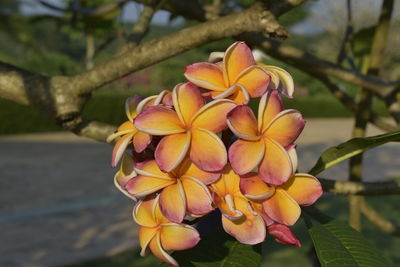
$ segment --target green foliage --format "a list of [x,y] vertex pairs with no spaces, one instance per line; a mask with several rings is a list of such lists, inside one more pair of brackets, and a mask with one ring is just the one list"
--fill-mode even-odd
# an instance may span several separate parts
[[[196,247],[188,250],[174,252],[172,255],[181,266],[201,266],[205,267],[208,266],[216,267],[239,266],[259,266],[261,262],[261,245],[250,246],[240,243],[230,236],[221,230],[222,231],[208,233],[200,242]],[[166,264],[162,264],[162,266],[167,266]]]
[[400,142],[400,131],[396,131],[389,133],[370,137],[362,138],[354,138],[348,141],[328,149],[323,152],[314,167],[308,172],[313,175],[316,175],[324,170],[333,166],[345,160],[355,156],[364,152],[365,151],[384,144],[388,142]]
[[383,255],[358,232],[346,224],[337,221],[320,213],[314,209],[308,207],[303,214],[310,235],[314,244],[315,249],[317,253],[319,261],[322,267],[333,267],[352,266],[369,267],[394,266],[389,260],[382,256]]

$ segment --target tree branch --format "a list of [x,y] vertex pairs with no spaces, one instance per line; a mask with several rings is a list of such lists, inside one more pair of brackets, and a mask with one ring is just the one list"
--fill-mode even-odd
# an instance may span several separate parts
[[400,194],[400,183],[395,181],[381,182],[364,182],[342,181],[338,181],[321,178],[317,178],[320,181],[324,191],[335,194],[348,195],[381,195]]

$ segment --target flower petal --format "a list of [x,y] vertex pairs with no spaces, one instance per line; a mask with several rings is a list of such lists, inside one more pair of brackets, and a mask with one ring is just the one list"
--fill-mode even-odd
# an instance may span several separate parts
[[187,83],[179,84],[174,88],[173,93],[173,101],[175,109],[177,113],[183,124],[188,125],[191,121],[192,118],[197,112],[201,107],[205,105],[205,102],[197,86],[192,83],[188,82]]
[[308,174],[299,173],[296,174],[283,185],[282,184],[282,188],[300,205],[311,205],[322,195],[323,191],[320,183],[317,178]]
[[158,197],[152,196],[151,197],[147,197],[146,199],[138,201],[134,207],[133,212],[133,218],[137,224],[147,227],[156,227],[158,224],[154,213],[156,205],[157,205]]
[[283,146],[287,146],[291,144],[295,141],[302,131],[305,125],[305,122],[300,112],[292,109],[288,109],[283,111],[276,116],[269,124],[264,131],[264,136],[267,136],[277,141]]
[[163,137],[157,146],[155,153],[155,159],[158,165],[162,171],[166,172],[170,172],[178,166],[182,162],[185,157],[190,146],[191,136],[191,132],[186,132],[188,133],[183,133],[175,134]]
[[294,82],[292,76],[285,70],[276,66],[267,65],[263,64],[258,64],[260,65],[267,70],[275,72],[279,77],[279,86],[278,88],[281,93],[290,98],[293,96],[294,90]]
[[222,222],[224,230],[228,233],[236,238],[240,242],[244,244],[254,245],[262,242],[265,240],[266,232],[266,228],[263,220],[261,216],[255,215],[249,210],[249,204],[246,199],[240,198],[235,198],[235,205],[237,209],[241,210],[244,214],[244,216],[238,220],[233,221],[229,219],[222,215]]
[[243,105],[241,105],[236,107],[227,114],[227,123],[229,127],[235,135],[242,139],[249,140],[259,140],[257,125],[257,120],[254,115],[250,107]]
[[126,99],[125,104],[125,111],[128,118],[130,122],[133,122],[133,120],[136,116],[137,115],[137,111],[136,109],[138,105],[144,98],[144,97],[139,95],[135,95]]
[[274,186],[270,186],[260,179],[256,173],[251,173],[244,176],[241,176],[240,183],[240,189],[243,195],[249,199],[257,201],[266,199],[273,195],[275,191],[275,187]]
[[141,113],[145,108],[155,105],[159,104],[160,103],[156,103],[157,99],[159,95],[155,95],[147,97],[140,102],[137,106],[136,111],[137,114]]
[[214,192],[222,197],[223,197],[228,194],[230,194],[233,196],[241,196],[240,187],[239,189],[240,178],[233,170],[229,164],[227,164],[225,168],[223,170],[221,176],[222,177],[210,186],[213,192]]
[[224,76],[226,84],[233,84],[233,83],[241,72],[250,66],[255,65],[255,61],[252,53],[249,47],[243,42],[236,42],[229,47],[226,51],[223,60]]
[[157,164],[155,160],[150,160],[148,161],[140,162],[135,165],[135,169],[136,173],[140,175],[147,176],[164,179],[170,179],[170,176],[166,173],[161,171]]
[[191,161],[189,157],[188,157],[183,160],[183,161],[179,166],[177,172],[178,173],[177,177],[186,176],[193,177],[199,180],[205,184],[207,185],[212,183],[219,179],[222,173],[218,172],[207,172],[200,169]]
[[278,187],[277,187],[274,195],[263,202],[263,206],[265,211],[267,215],[277,222],[290,226],[295,224],[301,214],[301,210],[297,202],[284,190]]
[[212,132],[205,129],[198,128],[192,131],[192,139],[190,149],[190,158],[197,167],[205,171],[215,172],[223,169],[227,162],[227,154],[225,146],[218,136]]
[[296,145],[294,144],[287,146],[286,149],[291,160],[292,164],[293,171],[294,173],[297,169],[298,165],[298,159],[296,149]]
[[223,216],[232,221],[238,220],[244,216],[242,211],[236,209],[234,202],[233,196],[229,194],[220,196],[221,195],[214,194],[214,203],[218,208]]
[[258,215],[262,217],[266,226],[272,225],[274,222],[265,212],[262,203],[263,202],[251,201],[251,205],[253,209]]
[[209,191],[207,187],[200,181],[194,178],[190,177],[182,177],[181,180],[183,189],[185,193],[186,199],[187,210],[192,214],[204,214],[209,212],[213,210],[211,196]]
[[161,243],[163,248],[167,250],[184,250],[189,249],[197,245],[200,240],[200,236],[196,229],[188,225],[182,224],[168,223],[170,224],[163,224],[160,232],[161,236]]
[[235,84],[239,84],[245,87],[249,93],[252,98],[260,97],[267,91],[270,80],[270,76],[261,66],[253,65],[242,71],[239,75],[234,82]]
[[139,227],[138,236],[141,249],[140,255],[144,257],[146,253],[146,249],[151,240],[154,238],[158,231],[158,230],[156,227],[152,228],[148,227],[145,227],[141,226],[143,227]]
[[215,100],[204,105],[196,114],[193,118],[192,123],[192,128],[203,128],[213,132],[217,133],[223,130],[226,126],[226,117],[229,112],[237,105],[230,100],[224,99]]
[[112,155],[111,165],[113,168],[117,166],[118,163],[122,157],[129,143],[132,141],[133,133],[131,134],[127,134],[123,136],[118,140],[114,146],[113,150]]
[[137,199],[131,196],[131,195],[127,193],[124,187],[127,182],[131,179],[136,176],[136,172],[134,170],[134,162],[132,156],[126,153],[124,153],[121,164],[120,168],[114,177],[114,183],[117,188],[118,189],[124,194],[130,198],[134,200],[136,200]]
[[267,93],[260,99],[260,101],[258,111],[258,128],[260,132],[263,132],[270,123],[284,108],[282,101],[277,91],[272,91]]
[[259,171],[260,178],[269,184],[278,185],[285,183],[294,173],[293,166],[289,156],[286,150],[277,142],[269,138],[265,139],[265,154],[260,166]]
[[171,221],[177,223],[182,222],[186,212],[186,201],[184,191],[180,181],[178,179],[177,182],[164,188],[160,194],[159,205],[162,213],[166,217]]
[[161,260],[172,266],[178,266],[178,264],[175,259],[170,256],[167,252],[165,252],[161,245],[160,234],[160,232],[159,231],[151,241],[150,240],[149,247],[150,249],[155,256]]
[[218,91],[224,91],[226,88],[222,72],[219,66],[215,64],[206,62],[198,62],[200,63],[195,63],[188,66],[185,69],[184,75],[189,81],[198,86],[209,90]]
[[129,193],[135,197],[141,197],[149,195],[153,193],[170,185],[175,183],[176,182],[172,179],[164,178],[164,179],[147,176],[140,175],[136,177],[128,181],[128,182],[125,186],[125,188]]
[[217,100],[219,99],[223,99],[228,98],[234,102],[239,105],[243,105],[248,103],[250,99],[250,95],[245,87],[239,84],[235,84],[223,92],[214,91],[210,92],[212,98]]
[[264,156],[265,149],[264,140],[254,141],[248,141],[239,139],[232,144],[229,149],[229,160],[233,169],[237,174],[242,175],[250,172],[259,165]]
[[137,132],[133,137],[133,145],[136,152],[139,153],[143,152],[151,142],[151,135],[141,132]]
[[136,118],[134,122],[136,128],[140,131],[153,135],[166,135],[184,132],[185,130],[176,112],[168,108],[161,106],[152,106],[147,108],[139,114]]

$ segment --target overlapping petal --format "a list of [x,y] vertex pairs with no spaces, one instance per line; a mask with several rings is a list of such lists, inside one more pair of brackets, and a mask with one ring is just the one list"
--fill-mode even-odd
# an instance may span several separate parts
[[159,190],[167,187],[175,183],[176,182],[172,179],[164,178],[155,178],[155,177],[139,175],[140,176],[135,177],[128,181],[128,182],[125,186],[125,188],[129,193],[135,197],[141,197],[146,196],[158,191]]
[[259,178],[257,174],[255,173],[251,173],[240,177],[240,189],[243,195],[249,199],[257,201],[265,200],[273,195],[275,191],[275,187],[267,184]]
[[303,205],[311,205],[322,195],[323,191],[320,182],[313,176],[308,174],[296,173],[290,180],[285,183],[282,187],[298,204]]
[[205,129],[198,128],[192,131],[192,138],[190,150],[190,158],[196,166],[205,171],[214,172],[219,171],[223,169],[227,162],[227,153],[224,145],[217,135],[210,131]]
[[160,232],[161,242],[162,247],[167,250],[182,250],[189,249],[195,246],[200,240],[199,234],[196,229],[188,225],[171,223],[163,224]]
[[213,210],[212,205],[212,201],[210,193],[207,187],[200,181],[195,178],[191,177],[182,177],[181,180],[183,189],[185,193],[187,209],[191,214],[196,214],[201,215],[209,212]]
[[258,140],[259,136],[257,126],[257,120],[254,115],[250,107],[243,105],[236,107],[231,111],[227,114],[227,123],[229,127],[236,136],[245,140]]
[[239,139],[232,144],[229,149],[229,160],[233,169],[237,174],[242,175],[248,173],[257,167],[260,163],[264,157],[265,149],[265,145],[263,140],[255,141],[248,141]]
[[172,266],[178,266],[178,264],[174,258],[172,257],[162,248],[160,236],[160,232],[157,232],[157,233],[154,238],[150,241],[149,246],[149,247],[152,252],[156,257]]
[[155,159],[157,163],[161,170],[165,172],[169,172],[176,168],[183,160],[187,153],[189,149],[191,141],[191,135],[190,131],[185,133],[182,133],[170,135],[163,137],[156,149],[155,154]]
[[136,128],[141,131],[153,135],[167,135],[185,132],[184,126],[181,122],[176,112],[168,108],[158,105],[160,106],[152,106],[147,108],[141,113],[137,116],[134,122]]
[[175,109],[178,115],[181,120],[182,124],[189,125],[192,119],[197,112],[201,107],[205,105],[204,100],[198,88],[192,83],[186,82],[188,83],[179,84],[174,88],[173,93],[173,101]]
[[122,157],[127,147],[132,140],[132,138],[134,135],[134,133],[130,133],[132,134],[127,134],[123,136],[118,140],[114,146],[113,150],[112,155],[111,165],[113,168],[117,166],[118,163]]
[[187,79],[191,82],[203,88],[215,91],[224,91],[226,88],[222,71],[218,65],[210,63],[204,62],[196,63],[190,65],[186,67],[184,74]]
[[130,198],[136,200],[136,199],[126,192],[125,188],[124,188],[127,182],[131,179],[136,176],[136,171],[135,173],[134,167],[135,163],[131,155],[124,153],[123,157],[122,158],[122,162],[120,168],[114,177],[114,183],[117,188],[124,194]]
[[136,152],[139,153],[143,152],[146,148],[151,142],[152,139],[150,134],[145,133],[141,132],[137,132],[133,137],[133,145]]
[[251,66],[255,65],[255,61],[252,52],[248,46],[243,42],[236,42],[229,47],[226,51],[223,60],[223,66],[225,82],[229,84],[233,84],[233,83],[242,71],[246,69]]
[[208,172],[204,171],[199,168],[191,161],[189,157],[186,157],[175,171],[178,173],[177,176],[181,177],[183,176],[196,178],[202,182],[206,185],[210,184],[218,180],[222,173],[218,172]]
[[178,179],[177,182],[164,188],[161,192],[159,202],[160,208],[162,212],[169,220],[173,222],[178,223],[182,222],[186,212],[186,202],[185,193],[181,183]]
[[245,87],[249,93],[252,98],[260,97],[267,91],[270,80],[270,75],[262,68],[258,66],[254,65],[247,68],[241,72],[234,82],[235,84],[239,84]]
[[273,196],[264,201],[263,204],[264,209],[267,215],[277,222],[283,224],[290,226],[296,223],[301,213],[301,210],[298,204],[284,189],[277,187]]
[[133,119],[137,116],[138,112],[137,113],[137,108],[139,104],[144,98],[143,96],[136,95],[126,99],[125,104],[125,112],[130,122],[133,122]]
[[277,91],[272,91],[267,93],[260,99],[260,101],[258,111],[258,128],[261,133],[277,115],[284,109],[282,101]]
[[142,226],[148,227],[153,228],[151,227],[156,227],[159,223],[156,218],[154,212],[158,201],[158,197],[150,196],[152,197],[147,197],[146,199],[138,201],[133,210],[133,217],[136,223]]

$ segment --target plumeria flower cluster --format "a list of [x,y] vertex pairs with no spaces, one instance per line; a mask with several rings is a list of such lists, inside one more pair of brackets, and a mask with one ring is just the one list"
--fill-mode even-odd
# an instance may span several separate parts
[[[139,226],[139,240],[143,256],[148,249],[161,260],[173,266],[179,265],[167,251],[182,250],[194,247],[201,240],[197,229],[189,225],[216,209],[220,210],[223,229],[241,243],[253,245],[264,241],[267,233],[283,244],[302,246],[289,228],[298,220],[301,212],[300,205],[311,205],[322,195],[320,182],[310,174],[296,173],[297,165],[295,142],[305,124],[301,114],[296,110],[284,109],[279,93],[292,98],[293,90],[293,80],[287,72],[278,67],[256,63],[249,47],[244,42],[236,42],[219,58],[214,56],[210,62],[194,63],[186,68],[184,74],[188,82],[179,84],[171,91],[163,91],[159,95],[143,98],[136,96],[126,100],[127,121],[120,126],[116,132],[109,137],[110,142],[117,139],[112,155],[112,167],[121,162],[119,170],[114,177],[115,185],[127,196],[137,201],[133,213],[133,218]],[[252,98],[260,98],[256,116],[248,104]]]

